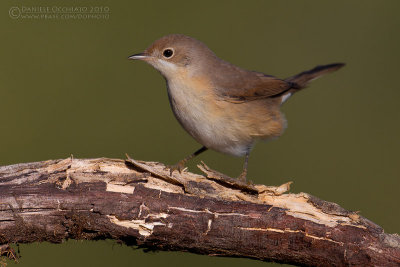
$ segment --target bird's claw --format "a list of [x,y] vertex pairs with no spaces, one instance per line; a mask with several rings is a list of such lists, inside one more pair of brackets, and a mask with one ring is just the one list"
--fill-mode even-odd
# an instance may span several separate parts
[[172,165],[167,165],[167,168],[171,169],[170,170],[170,175],[171,177],[174,171],[178,171],[181,175],[182,171],[184,171],[185,167],[185,162],[180,161],[180,162],[176,163],[178,164]]
[[237,180],[245,183],[247,182],[247,171],[243,171],[238,177]]

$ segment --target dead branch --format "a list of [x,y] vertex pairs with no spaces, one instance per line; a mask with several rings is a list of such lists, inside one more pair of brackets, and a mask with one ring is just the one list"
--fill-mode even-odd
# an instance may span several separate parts
[[0,255],[6,255],[7,244],[46,241],[56,243],[66,239],[103,239],[110,238],[140,247],[157,250],[188,251],[201,254],[240,257],[308,266],[400,266],[400,237],[395,234],[385,234],[382,228],[354,212],[348,211],[336,204],[324,201],[305,193],[294,194],[286,193],[290,183],[277,187],[247,184],[225,178],[204,165],[200,166],[207,177],[188,172],[170,174],[164,165],[155,162],[109,159],[68,159],[62,160],[52,160],[41,162],[19,164],[0,167]]

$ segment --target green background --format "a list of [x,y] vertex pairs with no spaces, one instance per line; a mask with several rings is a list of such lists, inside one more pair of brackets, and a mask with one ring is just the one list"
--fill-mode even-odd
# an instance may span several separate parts
[[[0,5],[0,165],[70,157],[70,153],[79,158],[109,157],[123,158],[126,151],[134,158],[172,164],[200,147],[180,126],[170,110],[164,80],[159,73],[144,63],[127,60],[127,56],[141,51],[161,36],[172,33],[183,33],[203,41],[221,58],[246,68],[284,78],[317,65],[344,61],[348,65],[339,71],[313,82],[312,86],[291,98],[283,107],[288,120],[288,129],[280,139],[257,145],[251,155],[249,166],[249,178],[255,182],[276,185],[293,180],[292,192],[307,192],[326,200],[338,203],[347,209],[360,211],[362,215],[380,225],[389,233],[400,232],[399,193],[400,107],[399,68],[400,26],[399,1],[136,1],[57,1],[1,0]],[[158,266],[162,265],[190,266],[272,266],[272,264],[243,259],[229,259],[170,252],[148,253],[108,241],[91,242],[69,241],[60,245],[42,244],[20,245],[22,257],[19,266]],[[109,19],[36,19],[10,18],[10,7],[101,6],[109,8]],[[202,159],[211,167],[233,176],[240,174],[243,159],[208,151],[188,165],[190,170],[197,172],[196,163]]]

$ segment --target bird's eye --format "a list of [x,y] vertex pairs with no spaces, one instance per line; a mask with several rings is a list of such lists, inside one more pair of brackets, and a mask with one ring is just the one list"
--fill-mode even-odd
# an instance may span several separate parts
[[165,58],[169,58],[172,57],[173,53],[173,50],[171,49],[166,49],[163,51],[163,55]]

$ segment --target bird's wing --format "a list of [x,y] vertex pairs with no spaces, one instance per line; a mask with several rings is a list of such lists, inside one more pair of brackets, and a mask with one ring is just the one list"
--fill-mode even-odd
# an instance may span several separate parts
[[229,77],[225,76],[222,78],[215,77],[214,81],[216,81],[214,84],[216,94],[223,100],[235,103],[241,103],[249,101],[282,95],[282,94],[295,86],[295,84],[290,82],[285,81],[272,76],[257,72],[243,71],[238,71],[236,72],[229,72]]

